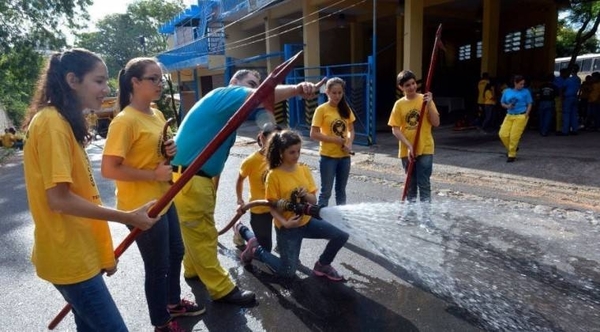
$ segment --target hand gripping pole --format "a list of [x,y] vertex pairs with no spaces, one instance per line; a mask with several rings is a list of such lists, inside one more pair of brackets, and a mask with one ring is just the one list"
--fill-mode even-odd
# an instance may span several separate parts
[[[437,61],[437,57],[438,51],[442,46],[441,35],[442,29],[442,25],[440,24],[436,32],[434,45],[430,61],[430,63],[423,93],[426,93],[430,91],[431,81],[432,81],[434,69]],[[410,181],[414,168],[416,155],[413,159],[409,154],[409,162],[406,174],[406,178],[402,195],[401,200],[402,202],[406,199],[409,187],[410,187]],[[419,115],[419,120],[417,126],[415,137],[413,144],[413,150],[415,154],[418,150],[418,146],[421,128],[422,124],[424,120],[425,111],[428,103],[424,101],[421,108]]]

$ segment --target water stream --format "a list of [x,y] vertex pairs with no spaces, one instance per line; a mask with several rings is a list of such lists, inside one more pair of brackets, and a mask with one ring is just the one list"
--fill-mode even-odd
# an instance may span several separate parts
[[[321,209],[321,217],[350,233],[350,243],[384,258],[392,264],[406,270],[415,285],[429,291],[462,309],[465,315],[485,329],[503,331],[600,331],[600,250],[598,244],[599,228],[581,220],[574,221],[510,204],[490,204],[483,202],[438,200],[424,211],[419,203],[410,205],[411,213],[407,213],[408,205],[399,203],[366,203]],[[432,223],[424,223],[428,215]]]

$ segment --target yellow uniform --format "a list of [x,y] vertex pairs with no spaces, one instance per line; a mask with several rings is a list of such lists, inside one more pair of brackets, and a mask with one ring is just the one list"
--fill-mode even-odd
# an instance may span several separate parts
[[14,135],[11,133],[5,133],[2,137],[2,143],[3,147],[8,148],[12,148],[16,140]]
[[96,127],[97,125],[98,119],[98,115],[94,113],[90,113],[87,118],[88,124],[91,127]]
[[112,269],[115,265],[111,235],[106,221],[85,218],[53,212],[48,205],[45,191],[61,183],[68,183],[71,191],[82,198],[95,204],[101,205],[99,193],[94,180],[89,160],[83,147],[77,142],[67,121],[52,106],[37,112],[28,129],[27,140],[24,150],[24,173],[26,181],[28,200],[35,227],[32,260],[39,277],[54,284],[73,284],[87,280],[95,276],[103,269]]
[[[421,109],[423,102],[423,94],[417,94],[417,97],[410,100],[404,97],[396,101],[389,119],[388,125],[392,127],[399,127],[403,135],[412,143],[414,142]],[[415,156],[434,153],[434,142],[432,132],[432,126],[429,120],[428,112],[433,112],[438,113],[435,103],[431,101],[425,111],[423,122],[421,126],[418,145],[415,149]],[[399,140],[399,158],[408,157],[408,149]]]
[[[282,170],[278,168],[272,170],[268,173],[266,181],[266,199],[270,201],[276,201],[280,199],[291,200],[294,193],[301,188],[305,188],[307,192],[312,194],[316,193],[317,189],[309,167],[307,165],[299,163],[294,171],[290,172]],[[298,225],[298,227],[305,225],[310,221],[311,216],[307,215],[304,215]],[[281,214],[284,218],[288,219],[295,215],[295,213],[291,211],[286,211]],[[277,219],[273,219],[276,227],[281,228],[281,224]]]
[[[159,110],[153,109],[151,115],[140,112],[128,106],[112,120],[107,137],[103,154],[125,158],[122,164],[136,169],[149,170],[154,170],[158,164],[164,162],[165,158],[160,151],[163,144],[162,134],[163,126],[166,121],[163,114]],[[169,183],[160,181],[116,181],[117,208],[121,210],[133,210],[154,199],[159,199],[169,188]],[[169,207],[169,203],[161,213],[161,216]]]
[[[249,182],[250,196],[249,200],[251,201],[265,199],[265,182],[268,171],[268,165],[265,156],[258,151],[256,151],[245,159],[240,166],[240,176],[248,178]],[[266,206],[258,206],[250,209],[251,212],[256,214],[267,213],[271,210]]]
[[[321,133],[327,136],[334,136],[348,138],[348,130],[349,124],[355,122],[355,117],[352,111],[350,113],[350,117],[347,119],[342,118],[339,113],[338,108],[325,103],[319,106],[315,111],[312,121],[312,126],[319,127]],[[341,145],[334,143],[321,141],[319,153],[321,155],[333,158],[349,157],[349,153],[343,151]]]

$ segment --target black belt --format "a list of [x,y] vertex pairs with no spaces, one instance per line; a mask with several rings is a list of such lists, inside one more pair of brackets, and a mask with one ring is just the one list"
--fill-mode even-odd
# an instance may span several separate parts
[[[187,168],[187,166],[182,166],[172,165],[172,170],[177,173],[183,173]],[[195,175],[207,178],[211,178],[213,177],[207,174],[207,173],[200,169],[195,174]]]

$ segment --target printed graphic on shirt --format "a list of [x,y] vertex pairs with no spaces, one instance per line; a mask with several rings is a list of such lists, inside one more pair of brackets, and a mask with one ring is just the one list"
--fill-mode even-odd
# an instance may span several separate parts
[[344,135],[346,131],[346,122],[341,119],[337,119],[331,122],[331,132],[335,135],[339,137],[344,137]]
[[[93,174],[90,160],[88,154],[87,154],[84,149],[83,154],[85,156],[86,162],[86,167],[88,175],[88,177],[92,186],[92,187],[96,187],[96,185]],[[100,194],[92,196],[93,201],[94,200],[99,200],[100,198]],[[81,147],[82,149],[84,148],[82,147]]]
[[412,109],[406,114],[405,121],[407,124],[407,129],[416,129],[419,122],[419,119],[420,115],[418,110],[416,109]]

